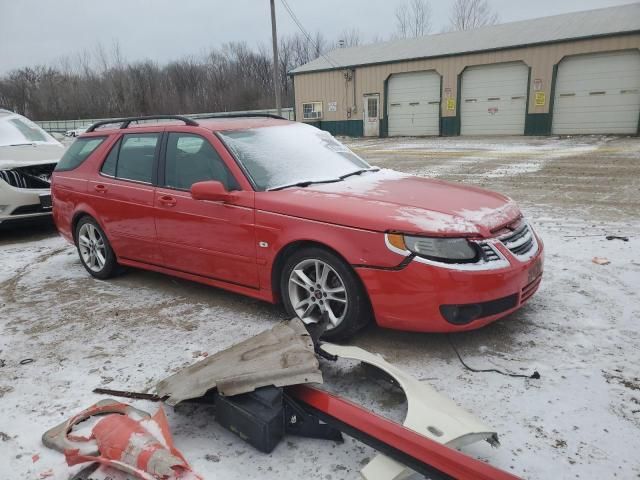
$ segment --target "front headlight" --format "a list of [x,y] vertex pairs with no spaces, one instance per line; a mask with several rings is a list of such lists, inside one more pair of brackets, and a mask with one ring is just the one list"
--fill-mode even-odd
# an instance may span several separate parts
[[449,263],[464,263],[478,260],[478,251],[469,241],[463,238],[441,238],[412,236],[393,233],[394,234],[387,234],[387,240],[392,246],[402,250],[411,252],[421,257]]

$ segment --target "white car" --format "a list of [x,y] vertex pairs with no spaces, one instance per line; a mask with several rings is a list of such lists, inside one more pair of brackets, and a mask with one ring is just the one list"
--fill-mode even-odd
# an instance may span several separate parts
[[0,223],[34,217],[51,215],[52,207],[50,191],[50,181],[51,175],[58,161],[65,151],[65,147],[37,125],[26,118],[7,110],[0,109]]
[[68,130],[64,133],[64,136],[69,137],[76,137],[87,131],[88,126],[86,126],[81,128]]

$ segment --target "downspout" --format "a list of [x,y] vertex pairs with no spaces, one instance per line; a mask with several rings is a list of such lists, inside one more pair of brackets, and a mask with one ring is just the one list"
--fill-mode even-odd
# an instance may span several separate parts
[[352,113],[357,113],[356,91],[356,71],[355,69],[351,69],[352,74],[353,90],[353,102]]
[[557,77],[558,67],[559,63],[553,65],[551,86],[549,94],[549,119],[547,127],[546,135],[552,135],[553,114],[555,99],[555,93]]

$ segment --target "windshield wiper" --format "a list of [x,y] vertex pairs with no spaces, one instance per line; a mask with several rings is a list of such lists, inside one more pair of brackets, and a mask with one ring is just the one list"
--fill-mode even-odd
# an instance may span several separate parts
[[302,181],[289,184],[282,185],[269,188],[265,191],[275,191],[293,187],[306,187],[313,184],[331,183],[338,182],[342,180],[342,178],[337,178],[333,179],[322,180],[312,181],[310,180],[306,181]]
[[373,167],[372,168],[362,169],[346,174],[343,175],[339,177],[342,180],[348,177],[356,175],[359,175],[365,172],[372,172],[379,171],[379,168]]

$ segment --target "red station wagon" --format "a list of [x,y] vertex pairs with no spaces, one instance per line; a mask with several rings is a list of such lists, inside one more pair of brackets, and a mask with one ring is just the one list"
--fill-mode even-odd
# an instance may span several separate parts
[[329,134],[312,126],[268,116],[249,116],[197,119],[174,116],[128,118],[96,124],[74,142],[58,164],[52,178],[53,214],[59,232],[77,247],[82,264],[90,274],[103,280],[115,274],[119,265],[152,270],[215,286],[274,303],[282,301],[288,313],[310,324],[327,317],[330,322],[325,338],[348,337],[372,319],[381,327],[428,332],[451,332],[479,328],[520,308],[538,288],[542,276],[543,244],[513,201],[503,195],[477,188],[372,167]]

